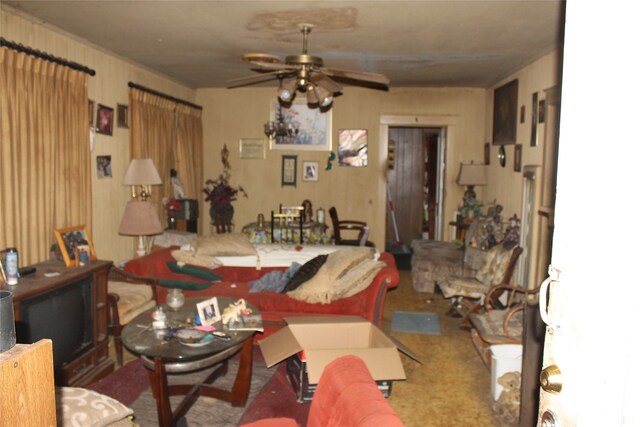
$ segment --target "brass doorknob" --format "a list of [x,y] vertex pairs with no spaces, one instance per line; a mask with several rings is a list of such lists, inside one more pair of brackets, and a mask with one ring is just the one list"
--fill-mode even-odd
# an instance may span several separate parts
[[540,376],[540,383],[543,390],[547,392],[556,394],[560,392],[562,388],[562,375],[560,369],[555,365],[551,365],[542,369]]

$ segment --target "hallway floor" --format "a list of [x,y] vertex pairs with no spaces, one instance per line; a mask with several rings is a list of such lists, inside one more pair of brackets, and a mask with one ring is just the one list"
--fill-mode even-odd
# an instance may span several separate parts
[[437,294],[415,292],[412,286],[410,270],[400,270],[400,286],[388,293],[384,314],[384,330],[390,333],[393,311],[426,312],[437,313],[440,321],[441,335],[431,335],[391,332],[390,334],[411,349],[422,362],[422,365],[403,355],[402,360],[408,380],[394,382],[389,401],[407,427],[471,426],[476,427],[494,427],[499,425],[493,415],[491,408],[493,401],[491,394],[491,373],[484,365],[472,344],[468,332],[459,328],[460,319],[449,317],[445,315],[449,308],[449,302]]

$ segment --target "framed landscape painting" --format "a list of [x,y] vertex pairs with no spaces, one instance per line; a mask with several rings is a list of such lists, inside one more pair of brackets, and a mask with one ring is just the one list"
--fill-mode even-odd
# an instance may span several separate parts
[[517,79],[495,89],[494,94],[493,129],[493,145],[505,145],[516,144],[517,113],[518,81]]
[[326,151],[331,151],[331,143],[332,123],[331,110],[326,111],[322,111],[318,108],[309,108],[306,101],[294,102],[287,106],[281,105],[277,99],[272,102],[270,122],[277,124],[282,122],[286,128],[291,130],[291,135],[274,136],[270,138],[270,148],[280,150],[291,150]]

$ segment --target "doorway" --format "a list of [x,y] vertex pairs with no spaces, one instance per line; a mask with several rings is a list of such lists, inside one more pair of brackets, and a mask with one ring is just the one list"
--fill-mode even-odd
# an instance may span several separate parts
[[439,223],[441,200],[441,160],[443,133],[443,127],[424,127],[390,126],[388,130],[388,139],[389,149],[393,152],[387,176],[388,194],[392,203],[387,204],[386,242],[397,245],[410,246],[411,240],[434,239],[440,231]]

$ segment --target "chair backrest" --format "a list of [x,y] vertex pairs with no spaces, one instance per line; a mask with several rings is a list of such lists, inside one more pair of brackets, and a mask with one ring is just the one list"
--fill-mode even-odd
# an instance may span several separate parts
[[339,221],[337,211],[335,207],[330,207],[329,212],[332,223],[334,242],[337,245],[339,245],[341,241]]

